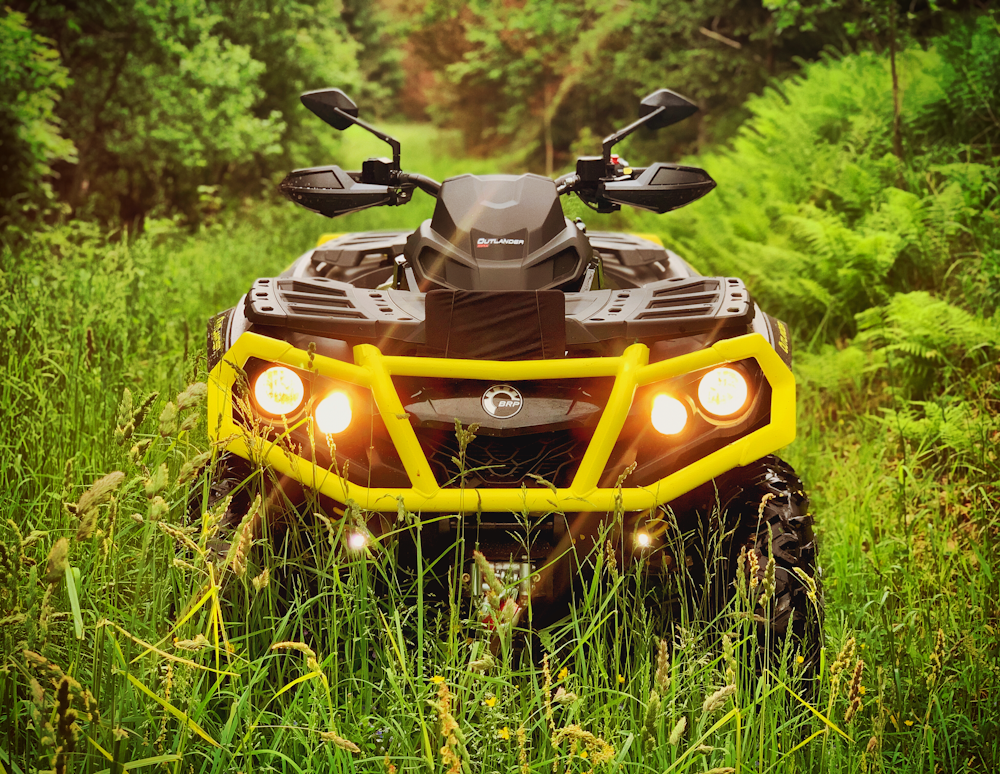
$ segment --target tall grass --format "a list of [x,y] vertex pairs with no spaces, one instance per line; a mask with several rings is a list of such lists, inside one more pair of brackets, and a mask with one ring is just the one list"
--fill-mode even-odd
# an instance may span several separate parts
[[[161,766],[175,772],[437,771],[993,771],[1000,763],[998,510],[1000,382],[996,353],[998,325],[979,271],[997,248],[995,170],[955,160],[956,146],[937,150],[949,168],[932,169],[930,153],[902,169],[906,190],[892,186],[900,167],[883,155],[884,63],[862,56],[807,68],[806,78],[756,103],[756,120],[732,153],[703,161],[722,182],[718,208],[656,220],[702,269],[745,274],[768,309],[789,316],[802,348],[800,438],[787,452],[809,487],[820,533],[827,622],[825,650],[818,678],[806,683],[794,648],[774,648],[758,671],[753,614],[741,597],[714,621],[666,616],[642,590],[643,556],[623,567],[599,549],[582,559],[592,568],[566,619],[526,640],[484,618],[456,589],[436,599],[426,593],[430,557],[419,556],[415,575],[399,571],[390,540],[356,552],[345,539],[363,515],[322,513],[316,501],[280,535],[246,523],[221,547],[220,509],[191,506],[191,484],[218,462],[205,436],[202,400],[204,319],[237,299],[255,277],[275,274],[314,240],[323,222],[285,207],[246,207],[192,237],[170,231],[112,240],[77,225],[39,232],[0,252],[0,643],[0,765],[6,770],[118,771]],[[437,177],[496,168],[448,159],[434,150],[448,141],[404,127],[404,165]],[[334,230],[412,227],[431,211],[421,194],[408,208],[370,210],[331,225]],[[935,103],[934,53],[913,53],[911,75]],[[419,534],[421,519],[401,513],[393,532]],[[788,137],[785,156],[768,152],[767,137]]]

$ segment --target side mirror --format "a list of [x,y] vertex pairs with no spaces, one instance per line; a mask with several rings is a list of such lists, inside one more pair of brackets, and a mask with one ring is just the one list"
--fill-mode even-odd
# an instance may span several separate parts
[[615,204],[623,204],[661,214],[681,207],[704,196],[716,186],[715,181],[702,169],[658,162],[645,169],[635,180],[625,180],[602,183],[599,196]]
[[341,89],[331,88],[303,93],[300,98],[304,105],[324,121],[338,130],[343,131],[353,125],[359,126],[390,145],[393,153],[392,171],[400,171],[400,144],[397,140],[358,118],[359,108]]
[[658,114],[648,119],[645,124],[648,128],[657,130],[678,122],[694,114],[698,109],[696,105],[680,95],[668,89],[660,89],[644,97],[640,104],[640,117],[645,117],[654,113]]
[[603,159],[606,167],[610,165],[610,155],[612,147],[641,126],[646,125],[653,129],[659,129],[682,120],[697,111],[698,107],[685,98],[668,89],[660,89],[646,96],[640,104],[640,119],[605,138],[602,143]]
[[359,183],[347,172],[337,166],[328,166],[296,170],[287,175],[279,187],[282,193],[296,204],[328,217],[333,217],[371,207],[397,203],[397,198],[393,189],[388,186]]
[[300,98],[304,106],[310,110],[328,124],[341,131],[345,130],[355,123],[359,112],[357,105],[340,89],[330,88],[303,93]]

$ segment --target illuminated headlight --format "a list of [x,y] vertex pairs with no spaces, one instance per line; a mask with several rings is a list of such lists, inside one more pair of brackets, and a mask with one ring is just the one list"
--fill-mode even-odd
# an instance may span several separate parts
[[360,551],[367,547],[369,541],[367,535],[361,532],[356,531],[348,534],[347,539],[347,546],[353,551]]
[[635,543],[638,548],[642,549],[650,547],[652,540],[650,535],[645,532],[637,532],[635,536]]
[[315,411],[316,423],[321,433],[330,435],[342,432],[350,425],[352,418],[352,412],[350,402],[346,394],[342,392],[333,392],[323,399],[317,406]]
[[301,378],[293,370],[280,366],[272,366],[263,371],[256,379],[253,391],[257,404],[264,412],[275,415],[286,415],[295,411],[302,403],[304,396],[304,386]]
[[702,406],[711,414],[722,417],[734,415],[743,408],[747,401],[749,390],[745,377],[737,370],[727,367],[720,367],[708,372],[701,380],[698,387],[698,398]]
[[651,423],[658,432],[665,435],[675,435],[681,432],[687,424],[688,412],[684,404],[676,398],[665,394],[659,394],[654,399],[651,414]]

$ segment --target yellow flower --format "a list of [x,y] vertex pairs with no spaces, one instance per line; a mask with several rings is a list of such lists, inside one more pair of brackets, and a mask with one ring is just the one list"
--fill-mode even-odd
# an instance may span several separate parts
[[441,684],[445,681],[444,677],[440,675],[436,675],[431,678],[431,682],[437,685]]
[[626,682],[626,678],[623,675],[619,674],[617,676],[617,680],[619,684],[623,684]]
[[904,723],[907,727],[912,727],[915,721],[911,720],[905,720]]
[[497,700],[495,696],[489,696],[485,698],[483,704],[486,706],[491,708],[496,705]]
[[799,654],[796,658],[796,663],[800,665],[804,663],[804,656],[800,655]]
[[561,680],[565,679],[568,675],[569,671],[567,667],[563,667],[557,675],[557,679]]
[[510,737],[510,733],[509,729],[506,725],[505,727],[498,729],[497,734],[499,738],[505,741],[509,741]]
[[580,757],[586,759],[588,756],[588,751],[585,749],[579,753]]
[[859,688],[859,692],[862,696],[866,694],[866,688],[864,685],[860,685]]

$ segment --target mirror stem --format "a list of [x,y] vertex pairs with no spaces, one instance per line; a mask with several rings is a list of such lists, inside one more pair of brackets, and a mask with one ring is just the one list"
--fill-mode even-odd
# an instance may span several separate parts
[[399,141],[360,119],[338,108],[334,108],[334,112],[371,133],[378,138],[390,145],[393,153],[393,166],[396,171],[400,170],[400,156],[401,146]]
[[663,112],[666,108],[661,106],[647,115],[640,118],[631,124],[605,138],[602,143],[603,153],[603,159],[606,166],[610,165],[611,148],[621,140],[632,133],[641,126],[654,118]]

